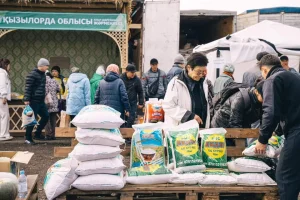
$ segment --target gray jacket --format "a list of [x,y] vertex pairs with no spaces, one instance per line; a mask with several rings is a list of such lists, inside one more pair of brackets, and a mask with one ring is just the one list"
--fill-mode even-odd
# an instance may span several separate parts
[[160,70],[159,87],[156,95],[152,96],[149,95],[148,90],[151,85],[157,80],[158,76],[158,72],[154,72],[150,69],[148,72],[144,73],[143,77],[142,78],[142,83],[144,95],[144,97],[149,98],[163,98],[165,95],[167,88],[167,84],[168,86],[166,74],[163,70],[158,69]]
[[251,68],[247,71],[244,73],[243,78],[243,82],[241,83],[246,84],[250,87],[254,87],[255,82],[260,76],[261,78],[261,73],[260,69],[258,65],[255,66]]
[[216,79],[213,90],[214,90],[214,95],[218,94],[221,90],[222,90],[230,83],[234,81],[232,77],[228,76],[229,75],[222,73],[224,74],[222,74]]
[[170,70],[167,74],[167,79],[168,83],[170,82],[173,77],[174,79],[174,77],[179,75],[183,70],[178,64],[174,64]]

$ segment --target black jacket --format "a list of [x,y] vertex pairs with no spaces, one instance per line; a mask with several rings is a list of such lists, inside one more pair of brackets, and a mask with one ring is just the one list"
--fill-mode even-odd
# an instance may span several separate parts
[[[219,127],[228,128],[251,128],[251,124],[258,120],[259,120],[260,109],[259,109],[258,105],[259,105],[251,90],[248,88],[243,88],[240,90],[247,90],[244,92],[248,92],[248,96],[249,100],[250,101],[245,101],[241,91],[237,92],[229,97],[223,104],[216,112],[213,117],[211,123],[211,127],[214,128],[221,128]],[[247,103],[248,102],[248,105],[246,105]]]
[[28,101],[32,102],[39,103],[45,102],[45,96],[46,90],[45,92],[46,79],[45,72],[43,72],[35,68],[27,75],[26,79],[25,88],[25,92],[24,96],[23,101]]
[[120,78],[119,75],[113,72],[110,72],[106,74],[106,76],[100,81],[95,97],[95,102],[93,103],[97,104],[109,106],[120,112],[122,114],[124,114],[124,111],[130,111],[130,106],[125,86],[123,82]]
[[286,138],[290,132],[300,129],[300,89],[300,76],[289,71],[285,71],[281,66],[276,66],[271,69],[268,75],[263,87],[263,111],[262,120],[260,128],[260,133],[259,142],[263,144],[267,144],[269,139],[276,128],[279,122],[282,128],[284,134]]
[[123,73],[120,78],[122,79],[125,85],[128,96],[129,101],[130,103],[138,101],[137,100],[137,96],[138,94],[138,99],[139,105],[143,105],[144,104],[144,100],[142,84],[140,79],[136,76],[132,79],[128,79],[126,75],[126,73]]

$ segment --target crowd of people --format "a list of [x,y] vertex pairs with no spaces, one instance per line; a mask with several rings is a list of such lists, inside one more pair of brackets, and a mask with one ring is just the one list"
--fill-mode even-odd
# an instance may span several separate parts
[[[34,140],[55,140],[55,133],[56,115],[59,111],[59,103],[58,94],[67,93],[66,106],[66,113],[73,118],[78,114],[83,107],[92,104],[100,104],[109,106],[120,112],[121,116],[126,122],[123,127],[131,127],[135,122],[137,108],[143,108],[144,102],[151,98],[161,99],[165,115],[165,124],[176,125],[195,119],[201,128],[244,128],[259,127],[260,136],[256,145],[256,153],[264,154],[267,147],[268,141],[274,132],[285,135],[285,145],[280,156],[277,173],[277,181],[279,188],[281,200],[296,200],[300,189],[300,174],[298,169],[300,165],[300,157],[296,155],[300,152],[300,96],[300,77],[297,71],[289,67],[287,56],[278,57],[261,51],[257,56],[257,64],[243,74],[243,83],[236,83],[233,75],[236,68],[231,64],[225,64],[223,73],[216,80],[214,84],[207,78],[207,68],[208,60],[205,54],[199,53],[194,53],[186,60],[180,55],[176,56],[173,66],[167,74],[160,69],[158,60],[154,58],[150,62],[150,69],[144,73],[141,80],[137,77],[135,65],[129,64],[125,72],[120,75],[119,66],[112,64],[106,67],[99,66],[91,80],[76,67],[71,68],[71,74],[66,84],[58,66],[54,66],[48,73],[49,61],[43,58],[38,61],[37,66],[27,75],[25,88],[24,103],[32,108],[35,114],[41,117],[33,138],[32,137],[33,126],[26,127],[26,144],[35,144]],[[1,117],[0,132],[0,138],[10,138],[8,129],[9,123],[9,115],[7,103],[10,98],[10,82],[9,77],[10,61],[6,59],[0,59],[0,113]],[[45,138],[42,134],[42,130],[46,127]],[[51,101],[44,101],[50,97]]]

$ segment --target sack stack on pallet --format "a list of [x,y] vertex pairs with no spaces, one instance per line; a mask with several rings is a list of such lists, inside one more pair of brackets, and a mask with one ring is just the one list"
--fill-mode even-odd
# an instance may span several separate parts
[[82,109],[78,115],[74,118],[72,122],[77,128],[75,135],[79,143],[75,146],[74,150],[70,153],[68,158],[59,161],[49,168],[45,179],[44,188],[48,199],[53,199],[71,188],[72,186],[80,190],[88,191],[95,190],[118,190],[124,187],[125,183],[123,170],[127,167],[123,163],[123,158],[120,154],[121,150],[119,146],[125,143],[119,130],[119,128],[124,122],[120,117],[120,113],[109,107],[101,105],[90,105]]
[[75,136],[79,143],[70,154],[70,156],[76,158],[79,162],[79,166],[76,168],[75,173],[80,176],[73,182],[72,186],[80,190],[88,191],[99,190],[118,190],[124,187],[125,184],[123,171],[126,167],[123,163],[123,158],[120,154],[121,150],[119,146],[125,143],[119,130],[119,128],[124,122],[120,117],[120,113],[109,107],[102,105],[91,105],[82,109],[79,114],[75,117],[71,123],[78,127],[75,133]]
[[255,147],[257,140],[250,144],[242,153],[247,157],[238,158],[228,162],[228,167],[231,172],[231,175],[237,178],[238,184],[243,185],[259,185],[263,186],[268,185],[276,185],[276,182],[266,174],[271,170],[275,171],[276,170],[271,168],[274,166],[269,166],[266,162],[270,163],[272,164],[271,160],[277,159],[280,153],[284,143],[284,138],[277,136],[272,136],[269,141],[268,144],[265,155],[263,156],[255,154]]

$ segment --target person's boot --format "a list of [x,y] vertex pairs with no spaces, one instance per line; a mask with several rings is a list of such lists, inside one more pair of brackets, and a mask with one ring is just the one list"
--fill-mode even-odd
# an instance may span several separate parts
[[26,139],[25,142],[25,144],[32,145],[36,145],[36,143],[31,139]]
[[35,133],[35,135],[33,139],[36,140],[45,140],[45,137],[41,134]]

